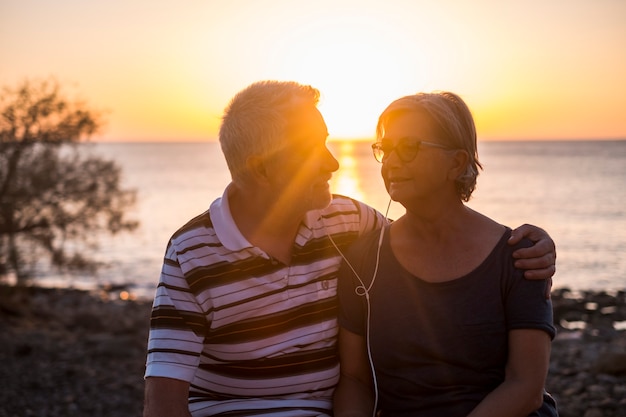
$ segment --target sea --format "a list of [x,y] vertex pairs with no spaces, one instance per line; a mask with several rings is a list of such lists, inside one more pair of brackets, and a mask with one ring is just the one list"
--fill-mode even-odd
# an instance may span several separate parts
[[[503,224],[513,227],[526,223],[537,225],[547,230],[557,245],[557,268],[553,288],[569,288],[575,291],[604,291],[613,292],[626,289],[626,141],[479,141],[479,156],[484,169],[478,178],[477,188],[467,205]],[[101,237],[99,247],[90,254],[105,265],[97,275],[62,275],[49,271],[37,277],[41,285],[83,288],[87,289],[104,286],[123,287],[132,298],[151,298],[156,287],[167,242],[174,231],[192,217],[205,211],[216,197],[220,197],[230,178],[218,142],[209,141],[189,143],[99,143],[83,144],[85,152],[116,161],[122,170],[122,187],[137,189],[137,205],[127,214],[141,223],[135,232]],[[380,165],[372,158],[371,141],[329,141],[329,147],[341,165],[330,183],[333,192],[352,196],[384,212],[389,208],[388,217],[397,219],[405,210],[397,203],[390,204],[380,176]]]

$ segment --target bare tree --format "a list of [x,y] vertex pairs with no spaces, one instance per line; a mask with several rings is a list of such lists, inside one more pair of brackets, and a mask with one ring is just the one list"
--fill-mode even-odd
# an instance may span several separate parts
[[138,222],[127,219],[126,212],[134,204],[136,191],[121,189],[121,171],[115,162],[83,154],[79,144],[98,131],[102,123],[101,116],[81,102],[70,101],[61,91],[57,81],[26,81],[14,89],[4,88],[0,97],[0,276],[6,277],[9,272],[15,272],[19,283],[25,283],[43,253],[51,265],[65,271],[94,271],[99,264],[87,253],[96,246],[99,232],[114,233],[136,229]]

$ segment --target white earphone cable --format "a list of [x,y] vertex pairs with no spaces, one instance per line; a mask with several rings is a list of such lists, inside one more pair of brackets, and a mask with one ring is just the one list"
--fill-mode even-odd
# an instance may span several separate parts
[[[373,273],[371,282],[367,287],[351,264],[336,244],[330,234],[327,235],[329,239],[345,263],[356,277],[361,284],[355,288],[355,293],[359,296],[364,296],[366,299],[367,310],[366,325],[366,344],[368,359],[372,376],[374,392],[374,405],[372,415],[374,417],[376,416],[378,405],[378,384],[375,371],[375,368],[372,356],[370,338],[371,306],[369,294],[377,276],[379,266],[381,249],[385,230],[385,225],[380,230],[380,234],[377,248],[374,272]],[[390,199],[385,215],[386,219],[387,217],[391,203],[391,199]]]

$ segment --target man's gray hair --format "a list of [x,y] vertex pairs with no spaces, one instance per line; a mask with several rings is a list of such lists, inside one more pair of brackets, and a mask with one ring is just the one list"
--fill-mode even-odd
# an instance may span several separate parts
[[220,145],[233,179],[243,178],[246,172],[246,161],[249,156],[254,155],[267,156],[279,149],[285,142],[289,122],[295,111],[303,106],[317,106],[320,96],[319,91],[311,86],[289,81],[258,81],[236,94],[225,109],[219,133]]

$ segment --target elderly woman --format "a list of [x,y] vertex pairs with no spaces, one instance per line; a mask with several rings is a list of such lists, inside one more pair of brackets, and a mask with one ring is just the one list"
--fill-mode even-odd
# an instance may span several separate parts
[[406,213],[395,222],[358,240],[348,253],[339,274],[341,379],[335,394],[335,416],[370,416],[378,412],[381,417],[412,416],[424,417],[485,416],[557,416],[555,402],[543,389],[549,364],[550,346],[555,330],[552,324],[552,306],[545,294],[548,281],[525,280],[522,270],[516,269],[511,254],[516,248],[531,245],[529,240],[514,246],[506,244],[512,230],[464,205],[474,190],[480,165],[477,154],[476,131],[471,113],[462,99],[452,92],[405,96],[390,104],[379,117],[374,155],[382,165],[382,174],[389,196],[406,207]]

